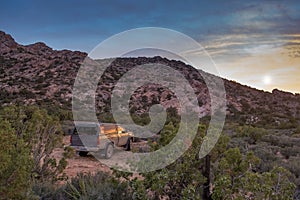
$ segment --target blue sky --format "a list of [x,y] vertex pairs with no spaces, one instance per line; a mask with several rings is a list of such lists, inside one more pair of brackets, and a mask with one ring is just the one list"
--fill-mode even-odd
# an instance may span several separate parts
[[[224,1],[220,0],[212,1],[113,1],[83,1],[78,0],[26,1],[21,0],[17,1],[1,1],[0,14],[0,29],[12,35],[20,44],[28,44],[41,41],[55,49],[68,49],[88,52],[105,39],[115,34],[129,29],[149,26],[169,28],[186,34],[202,44],[212,56],[219,68],[222,76],[231,79],[265,90],[270,90],[275,87],[295,92],[300,92],[300,86],[296,75],[300,75],[299,57],[300,31],[300,1],[279,1],[275,0],[261,1]],[[282,55],[281,61],[272,61],[272,57]],[[273,80],[280,79],[280,81],[265,81],[269,78]],[[294,76],[288,76],[292,69]],[[282,72],[286,72],[286,76],[282,77]],[[249,73],[254,75],[249,77]]]

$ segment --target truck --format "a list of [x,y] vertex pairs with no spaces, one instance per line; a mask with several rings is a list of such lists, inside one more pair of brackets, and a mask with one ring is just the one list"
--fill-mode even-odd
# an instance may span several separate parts
[[111,158],[114,152],[114,149],[118,147],[122,147],[129,152],[130,148],[130,142],[133,137],[133,133],[126,130],[118,124],[109,123],[87,122],[81,121],[83,122],[75,122],[76,126],[71,133],[70,139],[71,147],[75,149],[75,151],[79,153],[80,156],[86,156],[90,152],[99,152],[104,155],[106,159]]

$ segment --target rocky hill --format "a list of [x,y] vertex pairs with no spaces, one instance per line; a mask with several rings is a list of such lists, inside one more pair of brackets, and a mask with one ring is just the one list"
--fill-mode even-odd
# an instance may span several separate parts
[[[75,78],[80,66],[87,54],[82,52],[65,50],[54,50],[45,44],[40,42],[29,45],[23,45],[16,43],[14,39],[9,35],[0,31],[0,101],[1,105],[19,103],[27,105],[30,104],[52,104],[69,109],[71,108],[72,92],[72,88]],[[241,123],[252,124],[287,126],[293,126],[299,123],[300,113],[300,95],[281,91],[275,89],[272,93],[259,90],[231,81],[224,80],[227,102],[227,117],[233,119],[237,120]],[[177,70],[183,74],[195,91],[198,98],[201,113],[198,115],[203,116],[210,114],[210,100],[208,90],[203,79],[198,70],[180,61],[170,60],[160,57],[154,57],[150,58],[142,57],[136,58],[117,58],[106,71],[100,81],[97,91],[97,100],[96,105],[98,112],[109,112],[111,91],[118,80],[124,74],[135,66],[148,63],[158,63],[165,64]],[[166,107],[177,107],[178,103],[173,93],[167,89],[155,84],[150,84],[139,88],[132,97],[130,107],[138,113],[144,113],[151,105],[159,102]],[[213,77],[213,75],[208,75],[208,77]]]

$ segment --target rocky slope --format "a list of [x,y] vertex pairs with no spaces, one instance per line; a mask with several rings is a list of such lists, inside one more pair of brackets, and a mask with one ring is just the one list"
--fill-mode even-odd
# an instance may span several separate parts
[[[0,104],[4,105],[16,103],[27,104],[52,104],[71,109],[72,89],[77,72],[80,66],[87,54],[82,52],[65,50],[57,51],[40,42],[26,46],[16,43],[10,35],[0,31]],[[227,117],[238,120],[242,123],[259,123],[263,125],[294,125],[299,122],[300,112],[300,94],[295,95],[291,93],[280,91],[276,89],[271,93],[258,90],[232,81],[224,80],[227,102]],[[167,65],[177,70],[183,74],[195,91],[198,98],[201,113],[199,113],[200,116],[209,115],[210,111],[210,100],[208,90],[203,79],[198,70],[180,61],[169,60],[165,58],[157,57],[150,58],[142,57],[137,58],[117,58],[106,71],[99,83],[97,91],[97,99],[96,106],[99,112],[108,112],[110,108],[110,96],[114,86],[117,82],[124,74],[135,66],[148,63],[159,63]],[[178,102],[172,92],[155,84],[149,84],[138,89],[132,97],[130,108],[138,112],[143,114],[151,105],[159,102],[166,107],[178,106]],[[211,74],[207,77],[213,77]]]

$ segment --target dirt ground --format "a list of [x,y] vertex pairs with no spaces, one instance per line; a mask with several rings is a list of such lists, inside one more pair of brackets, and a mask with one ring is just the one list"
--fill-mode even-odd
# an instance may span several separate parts
[[[98,171],[102,171],[110,173],[111,172],[110,168],[105,165],[101,163],[91,155],[89,155],[85,157],[81,157],[77,154],[73,154],[75,155],[71,158],[67,159],[68,164],[65,170],[64,171],[69,178],[76,176],[77,174],[81,172],[86,173],[95,173]],[[62,146],[61,148],[57,148],[53,151],[52,155],[58,160],[63,157],[63,154],[64,150]],[[70,136],[65,136],[63,140],[63,145],[65,146],[69,146],[70,144]]]
[[[82,157],[77,154],[76,154],[71,158],[67,159],[68,164],[64,172],[68,177],[69,179],[76,176],[79,173],[91,173],[93,174],[99,171],[107,172],[108,173],[112,173],[112,171],[109,166],[112,166],[115,161],[121,161],[121,163],[126,163],[125,158],[126,160],[126,153],[129,153],[119,149],[115,149],[114,154],[111,159],[107,159],[103,158],[97,159],[92,155],[88,154],[86,157]],[[63,147],[59,148],[54,149],[53,154],[52,152],[53,157],[57,159],[58,160],[63,157],[64,149]],[[70,144],[70,136],[65,136],[63,139],[63,145],[65,146],[69,146]],[[141,146],[145,146],[145,142],[141,143],[138,143],[132,144],[132,149],[137,149]],[[137,174],[133,175],[137,177]]]

